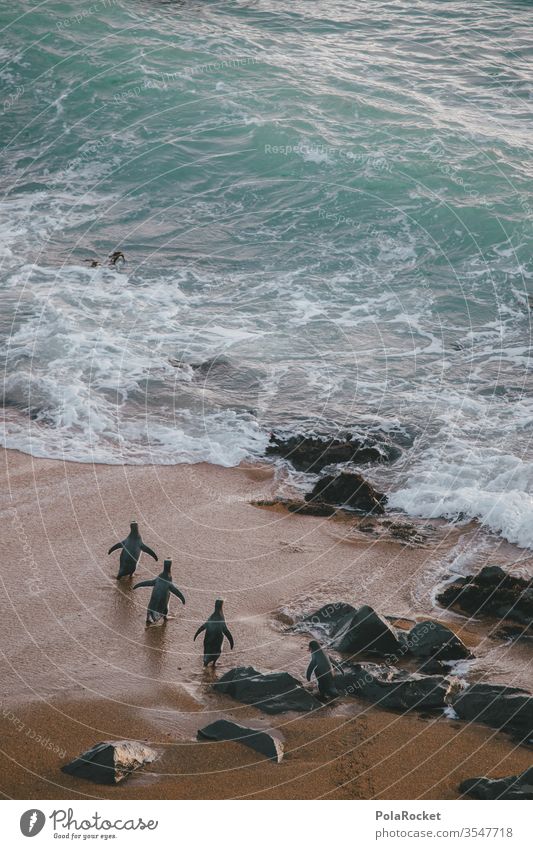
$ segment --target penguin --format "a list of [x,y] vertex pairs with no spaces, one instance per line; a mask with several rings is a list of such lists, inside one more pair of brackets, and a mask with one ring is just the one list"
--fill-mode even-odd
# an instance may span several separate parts
[[120,579],[126,576],[132,576],[137,567],[141,552],[144,552],[152,557],[157,562],[158,558],[154,551],[144,544],[140,535],[137,522],[133,521],[130,524],[130,532],[126,539],[113,545],[108,551],[108,555],[121,548],[119,573],[116,577]]
[[207,667],[211,662],[214,667],[221,653],[224,636],[229,640],[231,651],[234,647],[234,641],[232,635],[227,626],[223,612],[223,600],[217,599],[215,602],[215,607],[214,611],[205,623],[199,627],[194,637],[193,641],[195,641],[198,635],[205,629],[203,666]]
[[335,685],[333,667],[333,663],[339,671],[343,671],[336,661],[332,662],[328,655],[316,640],[312,640],[309,644],[309,649],[312,653],[312,658],[307,670],[306,677],[309,682],[313,671],[317,680],[320,696],[327,698],[336,698],[339,694]]
[[185,606],[185,599],[183,595],[172,582],[171,570],[172,560],[164,559],[163,571],[154,580],[147,580],[137,583],[133,588],[134,590],[141,587],[153,587],[147,610],[146,626],[156,623],[161,618],[167,619],[170,593],[176,595],[182,602]]
[[109,255],[109,264],[115,267],[117,263],[120,259],[122,263],[126,262],[124,254],[120,251],[117,250]]
[[90,268],[95,268],[100,266],[99,260],[86,258],[86,259],[82,260],[87,263],[88,263]]

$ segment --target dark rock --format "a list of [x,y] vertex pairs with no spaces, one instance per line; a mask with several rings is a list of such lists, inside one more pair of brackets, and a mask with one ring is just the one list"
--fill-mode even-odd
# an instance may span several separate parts
[[309,503],[305,501],[286,501],[285,504],[289,512],[298,513],[302,515],[309,515],[323,517],[328,517],[334,515],[336,511],[335,506],[321,502],[317,502]]
[[282,762],[284,751],[283,738],[280,732],[267,731],[250,728],[225,719],[220,719],[198,730],[198,737],[218,741],[238,741],[271,759],[278,763]]
[[489,566],[481,570],[478,574],[456,579],[453,583],[447,585],[437,597],[439,602],[446,607],[454,607],[474,615],[486,614],[501,619],[508,619],[533,629],[533,582],[507,573],[499,566]]
[[436,661],[458,660],[472,657],[471,653],[455,633],[445,626],[432,620],[427,620],[418,623],[412,628],[407,637],[407,644],[412,655],[419,658],[426,658]]
[[157,756],[156,752],[148,747],[138,742],[124,741],[104,742],[97,744],[74,760],[61,768],[65,773],[101,784],[116,784],[126,778],[134,771],[145,764],[153,761]]
[[295,469],[306,472],[318,472],[328,465],[349,462],[360,464],[372,462],[384,463],[396,460],[401,454],[399,448],[384,439],[380,441],[372,438],[359,437],[349,433],[344,434],[339,437],[317,436],[298,434],[286,437],[272,433],[266,453],[280,456],[291,461]]
[[425,675],[447,675],[450,671],[448,667],[444,662],[430,659],[418,667],[418,672]]
[[427,537],[423,534],[411,523],[397,522],[391,522],[389,526],[389,533],[394,538],[413,545],[420,545],[426,542]]
[[401,642],[396,632],[383,617],[378,614],[370,606],[364,605],[352,614],[346,616],[338,621],[338,628],[333,633],[330,646],[341,652],[353,655],[358,653],[375,654],[380,656],[401,655],[405,653]]
[[401,710],[429,710],[444,709],[447,703],[446,698],[451,684],[444,676],[426,676],[401,670],[390,666],[366,663],[346,666],[344,675],[335,676],[335,684],[340,694],[363,698],[380,707]]
[[524,626],[516,625],[505,625],[498,628],[490,634],[490,638],[505,640],[512,642],[525,641],[529,641],[533,640],[533,631]]
[[474,683],[452,696],[451,704],[454,710],[461,719],[468,721],[476,721],[510,733],[516,741],[529,745],[533,744],[533,697],[528,693],[520,689],[503,685]]
[[267,713],[273,714],[288,711],[297,711],[304,712],[314,710],[321,706],[319,701],[312,696],[297,679],[285,672],[275,672],[263,674],[251,667],[239,667],[231,670],[223,675],[221,679],[213,684],[213,689],[218,692],[227,694],[238,701],[252,705]]
[[529,800],[533,799],[533,767],[530,767],[521,774],[497,779],[490,779],[486,777],[471,778],[463,781],[459,787],[460,792],[466,794],[475,799],[493,800],[498,799]]
[[479,583],[491,586],[498,585],[507,577],[507,574],[500,566],[494,565],[484,567],[481,569],[477,576]]
[[334,506],[320,502],[314,503],[308,503],[302,500],[286,499],[279,498],[277,499],[260,499],[252,501],[252,504],[259,507],[273,507],[280,506],[286,509],[290,512],[305,515],[328,517],[332,516],[338,512]]
[[356,612],[356,608],[349,604],[343,602],[327,603],[321,608],[303,619],[302,622],[312,630],[314,628],[320,630],[321,634],[332,637],[340,631],[348,621]]
[[316,483],[311,492],[305,495],[305,501],[310,502],[320,502],[342,506],[347,505],[352,509],[367,513],[383,514],[386,501],[386,496],[378,491],[358,473],[340,472],[334,475],[325,475]]

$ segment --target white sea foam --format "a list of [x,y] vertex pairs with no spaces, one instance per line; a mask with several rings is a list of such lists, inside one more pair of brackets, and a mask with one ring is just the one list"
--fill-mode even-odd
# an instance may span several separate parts
[[448,445],[445,452],[437,447],[428,448],[414,465],[404,486],[391,494],[389,501],[392,507],[399,508],[414,516],[433,518],[442,517],[452,519],[460,515],[478,519],[483,525],[519,546],[533,548],[533,462],[487,447],[474,448],[466,444],[460,445],[456,440],[453,446]]

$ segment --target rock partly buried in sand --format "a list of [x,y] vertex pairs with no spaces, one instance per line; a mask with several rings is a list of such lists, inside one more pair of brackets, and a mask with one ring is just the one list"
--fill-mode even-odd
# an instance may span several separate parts
[[533,799],[533,766],[521,774],[497,779],[492,779],[485,777],[472,778],[464,780],[459,787],[459,791],[466,794],[475,799],[493,800],[497,799],[528,800]]
[[335,676],[335,683],[339,693],[367,700],[380,707],[399,710],[431,710],[444,709],[447,704],[447,697],[451,684],[444,676],[426,676],[401,670],[391,666],[365,663],[346,666],[346,674]]
[[322,503],[342,506],[346,505],[352,509],[365,513],[383,514],[386,501],[386,496],[378,491],[358,473],[340,472],[334,475],[325,475],[316,483],[311,492],[305,495],[305,500],[310,503]]
[[451,705],[460,719],[482,723],[494,728],[510,733],[516,741],[528,745],[533,745],[533,697],[528,693],[517,688],[494,684],[473,683],[454,695],[451,700]]
[[310,472],[318,472],[328,465],[349,462],[360,464],[372,462],[382,463],[396,460],[401,454],[400,448],[385,440],[379,441],[375,439],[360,437],[347,433],[339,437],[318,436],[298,434],[286,437],[272,433],[270,438],[270,442],[266,450],[267,454],[280,456],[289,460],[297,471]]
[[444,607],[454,607],[475,615],[484,614],[514,621],[533,629],[533,580],[529,581],[506,573],[500,566],[488,566],[481,570],[478,574],[456,579],[437,596],[438,600]]
[[117,784],[126,778],[133,772],[147,763],[151,763],[158,755],[154,750],[138,742],[123,740],[125,741],[104,742],[97,744],[60,769],[67,774],[102,784]]
[[439,662],[471,658],[473,656],[456,634],[447,627],[430,619],[416,624],[405,637],[406,645],[409,649],[410,654],[415,657]]
[[283,760],[284,750],[283,738],[280,732],[274,731],[259,730],[241,725],[229,720],[220,719],[198,730],[198,738],[219,741],[236,741],[242,743],[270,759],[279,763]]
[[314,710],[321,706],[320,702],[311,695],[296,678],[285,672],[275,672],[263,674],[251,667],[239,667],[231,670],[223,675],[219,681],[213,683],[213,688],[216,692],[227,694],[238,701],[252,705],[269,714],[274,714],[286,711],[294,711],[305,712]]

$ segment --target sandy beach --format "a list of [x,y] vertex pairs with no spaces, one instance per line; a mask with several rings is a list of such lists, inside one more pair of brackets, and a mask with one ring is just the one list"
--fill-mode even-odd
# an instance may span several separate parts
[[[527,686],[531,662],[526,648],[490,640],[487,623],[473,623],[434,607],[433,595],[450,551],[467,535],[481,533],[478,528],[430,527],[423,545],[411,548],[399,540],[370,538],[348,523],[259,508],[250,502],[272,497],[278,488],[272,465],[243,465],[232,470],[209,465],[147,466],[107,466],[43,460],[13,451],[4,451],[2,582],[2,794],[8,798],[323,798],[456,799],[460,780],[477,775],[510,775],[531,766],[531,754],[498,731],[441,717],[387,712],[357,699],[343,699],[312,714],[269,716],[211,691],[212,673],[202,671],[200,643],[191,641],[197,626],[211,613],[215,597],[224,597],[226,617],[235,638],[235,651],[224,650],[216,676],[235,666],[252,665],[259,670],[286,670],[303,681],[308,661],[307,635],[290,631],[292,620],[331,600],[371,605],[384,614],[419,620],[430,615],[452,626],[478,657],[468,672],[470,681],[488,676],[499,683]],[[162,557],[172,557],[174,581],[187,598],[185,608],[173,597],[170,619],[164,626],[144,629],[148,590],[131,590],[131,581],[116,582],[118,554],[107,556],[108,547],[125,536],[132,518],[139,522],[144,541]],[[124,738],[147,741],[160,755],[154,763],[117,787],[102,787],[62,774],[60,766],[101,740]],[[287,741],[284,763],[274,765],[237,743],[198,743],[196,730],[221,715],[281,729]],[[152,578],[161,567],[143,555],[135,579]],[[489,559],[500,563],[510,547],[496,541]]]

